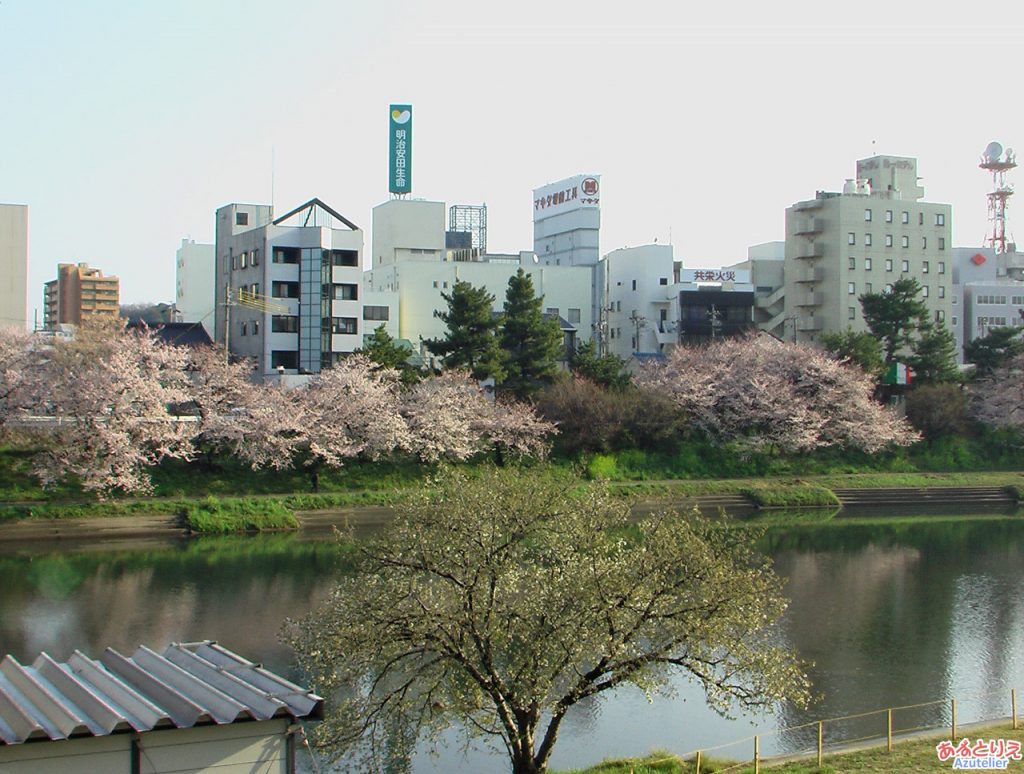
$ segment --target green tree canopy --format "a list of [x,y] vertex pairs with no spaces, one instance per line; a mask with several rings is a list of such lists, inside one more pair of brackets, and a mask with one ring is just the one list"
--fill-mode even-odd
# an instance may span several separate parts
[[879,340],[872,334],[868,332],[855,332],[850,327],[844,331],[823,333],[821,337],[822,346],[829,354],[841,360],[847,360],[858,365],[867,373],[877,378],[882,371],[882,354]]
[[563,344],[563,338],[557,319],[546,319],[543,314],[543,297],[535,295],[532,277],[521,268],[509,280],[503,314],[501,318],[499,340],[502,353],[503,377],[501,381],[502,388],[520,398],[528,398],[537,393],[543,386],[552,382],[558,374],[559,367],[556,359]]
[[421,371],[408,362],[413,353],[410,347],[399,343],[387,332],[385,324],[381,323],[373,333],[356,352],[364,354],[373,362],[383,367],[395,369],[400,372],[402,382],[406,387],[416,383],[423,377]]
[[930,324],[920,330],[920,336],[913,346],[913,353],[907,360],[913,372],[915,383],[930,384],[954,382],[959,380],[959,370],[957,366],[955,340],[951,332],[942,324]]
[[601,386],[618,389],[624,388],[631,384],[632,379],[626,368],[625,362],[621,357],[610,353],[598,356],[596,344],[593,340],[588,340],[577,345],[576,350],[570,361],[571,370],[576,374]]
[[964,350],[966,361],[976,366],[976,376],[981,377],[988,376],[1011,361],[1014,357],[1024,351],[1024,341],[1021,337],[1021,329],[1007,326],[991,329],[985,336],[977,338],[965,345]]
[[456,282],[450,294],[442,293],[442,297],[448,304],[447,311],[439,313],[439,318],[447,325],[447,332],[444,338],[425,341],[427,348],[433,353],[442,357],[445,368],[465,367],[478,381],[493,377],[498,381],[502,374],[500,352],[496,335],[496,325],[493,312],[495,297],[482,287],[477,288],[462,280]]
[[860,295],[860,300],[866,324],[873,335],[881,342],[885,366],[889,366],[901,352],[908,355],[917,333],[930,325],[927,306],[920,297],[921,288],[917,281],[911,278],[901,278],[893,284],[891,291]]
[[361,547],[359,571],[342,580],[322,607],[288,628],[288,638],[319,694],[333,697],[328,718],[316,729],[320,742],[339,756],[370,756],[356,764],[361,771],[406,758],[420,738],[437,739],[455,723],[469,736],[484,736],[506,748],[514,774],[545,773],[565,715],[575,705],[628,683],[652,692],[668,688],[673,675],[685,675],[703,686],[711,706],[723,712],[732,707],[765,708],[780,700],[807,701],[808,683],[799,660],[769,630],[786,609],[780,582],[754,546],[755,533],[668,512],[632,521],[629,504],[577,479],[534,470],[487,469],[474,477],[459,471],[443,471],[435,487],[402,507],[387,534]]

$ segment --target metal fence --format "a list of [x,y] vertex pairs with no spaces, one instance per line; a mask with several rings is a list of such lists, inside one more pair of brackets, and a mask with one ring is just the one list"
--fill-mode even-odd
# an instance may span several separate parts
[[[788,761],[815,760],[820,768],[825,755],[855,749],[885,748],[890,753],[895,740],[930,732],[949,731],[952,742],[966,726],[1010,719],[1013,728],[1018,729],[1017,689],[1004,690],[963,696],[959,699],[953,697],[813,721],[735,740],[721,745],[693,750],[680,756],[695,764],[694,769],[699,774],[703,763],[711,757],[739,762],[723,767],[719,762],[714,770],[719,774],[752,770],[758,774],[763,764],[774,765]],[[773,737],[788,737],[787,753],[768,756],[761,755],[762,742]]]

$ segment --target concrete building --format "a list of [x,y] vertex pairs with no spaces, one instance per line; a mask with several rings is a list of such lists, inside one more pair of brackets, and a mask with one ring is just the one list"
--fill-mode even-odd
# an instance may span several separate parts
[[987,335],[993,328],[1011,326],[1024,328],[1024,255],[1014,250],[1000,254],[992,248],[962,248],[953,250],[954,294],[954,311],[952,317],[952,329],[957,340],[958,357],[963,362],[963,347],[975,339]]
[[724,268],[737,272],[747,272],[753,291],[753,323],[757,328],[771,333],[781,339],[794,341],[797,333],[795,328],[796,316],[786,312],[785,298],[785,242],[773,241],[752,246],[748,248],[746,260]]
[[180,321],[188,323],[201,323],[208,333],[212,333],[214,328],[215,294],[215,245],[198,243],[193,240],[182,239],[181,244],[176,253],[176,286],[175,307]]
[[231,204],[217,209],[215,257],[216,285],[215,338],[235,355],[250,358],[260,379],[268,374],[316,373],[361,346],[363,332],[361,295],[363,230],[319,200],[313,199],[275,220],[269,205]]
[[603,351],[627,360],[637,353],[656,353],[678,342],[678,272],[672,245],[651,244],[614,250],[606,255],[599,266],[599,277],[603,284],[601,315],[598,328]]
[[27,300],[28,284],[28,209],[27,205],[7,204],[0,204],[0,326],[28,327],[28,305]]
[[842,192],[819,191],[813,199],[799,202],[786,210],[785,273],[785,318],[790,319],[798,341],[816,341],[822,332],[843,330],[849,327],[856,331],[866,330],[859,302],[860,294],[882,292],[900,278],[915,278],[922,287],[923,298],[935,322],[950,325],[952,314],[952,277],[951,205],[923,201],[923,190],[918,184],[916,158],[877,156],[858,161],[856,178],[847,180]]
[[599,234],[600,224],[600,175],[582,174],[533,190],[534,232],[534,251],[542,265],[596,265],[600,258]]
[[543,295],[545,311],[562,319],[566,339],[590,338],[596,322],[591,301],[596,291],[593,266],[543,265],[532,252],[478,255],[471,248],[449,250],[446,246],[445,207],[443,202],[397,199],[376,206],[373,213],[373,266],[363,277],[364,319],[364,332],[368,334],[381,323],[392,337],[408,341],[425,362],[432,363],[432,357],[423,344],[424,340],[443,337],[447,329],[437,314],[448,309],[442,294],[449,294],[458,280],[485,289],[495,297],[494,310],[501,311],[509,279],[522,267],[532,278],[536,294]]
[[115,276],[104,276],[100,269],[89,267],[87,263],[70,264],[60,263],[57,278],[44,284],[44,328],[51,331],[62,325],[80,325],[90,319],[104,317],[117,318],[119,314],[119,279]]

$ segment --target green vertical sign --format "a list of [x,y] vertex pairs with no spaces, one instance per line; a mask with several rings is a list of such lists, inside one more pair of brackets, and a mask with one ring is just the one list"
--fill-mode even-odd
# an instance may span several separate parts
[[390,157],[389,170],[389,192],[399,194],[411,193],[412,149],[412,105],[392,105],[390,107],[389,132]]

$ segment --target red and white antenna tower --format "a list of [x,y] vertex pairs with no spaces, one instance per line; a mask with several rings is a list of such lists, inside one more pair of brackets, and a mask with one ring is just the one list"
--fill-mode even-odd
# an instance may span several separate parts
[[1005,184],[1005,173],[1017,166],[1012,149],[1006,149],[1005,154],[1000,143],[994,141],[989,143],[985,150],[979,167],[992,172],[993,190],[987,194],[989,221],[991,225],[991,233],[986,241],[999,253],[1007,253],[1006,212],[1009,197],[1014,193],[1012,185]]

